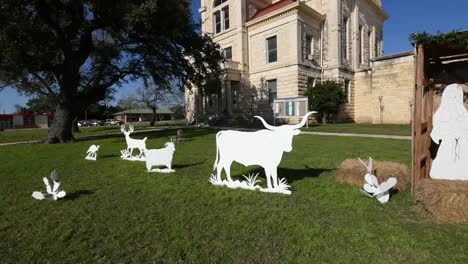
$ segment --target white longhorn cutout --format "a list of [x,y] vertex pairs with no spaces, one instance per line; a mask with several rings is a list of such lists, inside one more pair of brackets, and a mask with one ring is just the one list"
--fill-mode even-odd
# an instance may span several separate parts
[[65,191],[59,191],[60,182],[57,182],[58,174],[55,170],[51,173],[50,178],[51,178],[53,182],[53,186],[51,186],[47,177],[43,177],[43,181],[46,187],[46,195],[41,192],[36,191],[31,194],[34,199],[41,200],[48,198],[55,200],[61,199],[61,198],[65,197],[66,193]]
[[97,155],[97,153],[100,147],[99,145],[91,145],[87,151],[86,154],[88,155],[84,158],[87,160],[91,160],[96,161]]
[[[145,159],[144,155],[144,151],[146,148],[146,143],[147,137],[146,137],[142,139],[134,139],[130,137],[130,133],[134,132],[134,127],[130,124],[128,130],[125,129],[125,125],[121,125],[121,131],[125,136],[126,141],[127,145],[127,150],[129,154],[129,157],[123,159],[127,160],[131,160],[144,161]],[[133,150],[138,148],[139,152],[138,156],[133,156]]]
[[[283,153],[292,151],[292,143],[293,137],[300,134],[299,128],[304,126],[310,115],[318,112],[313,111],[308,113],[304,116],[299,124],[293,125],[272,126],[266,123],[262,117],[256,116],[263,124],[267,128],[254,132],[246,132],[231,130],[221,131],[216,134],[216,159],[212,170],[216,170],[216,177],[212,175],[209,181],[214,185],[224,185],[230,188],[259,189],[265,192],[291,194],[290,188],[285,179],[278,179],[277,172],[277,168],[282,159]],[[267,189],[258,188],[245,181],[233,181],[230,174],[230,169],[231,165],[234,161],[246,166],[258,165],[264,168],[267,181]],[[221,175],[224,169],[228,180],[221,180]]]

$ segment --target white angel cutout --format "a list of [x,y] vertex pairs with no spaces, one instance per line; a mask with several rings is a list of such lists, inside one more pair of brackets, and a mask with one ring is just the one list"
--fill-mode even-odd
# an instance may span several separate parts
[[84,158],[87,160],[91,160],[96,161],[97,155],[97,153],[100,147],[99,145],[91,145],[87,151],[86,154],[88,155]]
[[385,182],[379,184],[376,176],[372,174],[373,167],[372,158],[369,158],[369,164],[365,164],[360,158],[358,158],[361,163],[366,167],[365,182],[363,189],[360,189],[360,192],[367,197],[371,198],[375,197],[380,203],[384,204],[388,202],[390,195],[390,190],[397,184],[397,178],[391,177]]
[[53,186],[51,186],[47,177],[43,177],[43,181],[46,187],[47,194],[44,194],[41,192],[36,191],[32,193],[32,197],[38,200],[42,200],[46,198],[57,200],[62,198],[65,197],[66,193],[65,191],[59,191],[60,182],[57,182],[58,174],[55,170],[51,173],[50,179],[51,178],[53,182]]

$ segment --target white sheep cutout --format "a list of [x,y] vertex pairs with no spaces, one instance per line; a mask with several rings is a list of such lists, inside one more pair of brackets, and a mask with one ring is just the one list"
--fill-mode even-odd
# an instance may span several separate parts
[[[158,149],[145,149],[144,152],[146,159],[146,167],[148,172],[158,172],[167,173],[176,172],[172,168],[173,155],[175,151],[175,145],[172,141],[166,143],[164,148]],[[154,166],[165,166],[167,169],[150,169]]]
[[134,127],[131,125],[129,125],[129,129],[125,131],[125,125],[121,125],[121,131],[125,136],[126,141],[127,145],[127,149],[130,153],[130,157],[132,157],[133,153],[133,149],[137,149],[139,150],[139,154],[136,159],[141,159],[145,149],[146,149],[146,144],[147,136],[143,139],[134,139],[130,137],[130,134],[134,131]]

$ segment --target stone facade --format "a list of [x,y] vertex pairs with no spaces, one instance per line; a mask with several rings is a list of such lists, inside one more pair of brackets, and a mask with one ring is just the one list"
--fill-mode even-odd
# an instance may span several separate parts
[[[346,84],[347,100],[338,118],[343,121],[368,122],[380,122],[380,107],[376,110],[375,94],[383,95],[385,105],[382,123],[402,123],[409,122],[409,109],[404,110],[402,106],[406,101],[406,107],[412,90],[412,56],[393,58],[383,57],[383,25],[387,17],[379,0],[201,0],[202,32],[210,35],[225,50],[229,57],[225,66],[226,73],[222,80],[222,89],[219,94],[201,96],[196,88],[186,92],[186,109],[188,122],[205,120],[211,117],[238,120],[251,119],[253,115],[261,115],[266,119],[272,119],[274,107],[271,103],[273,98],[279,99],[300,97],[314,82],[327,79],[337,80]],[[399,88],[392,87],[392,82],[398,82]],[[391,109],[400,109],[396,113]]]
[[414,56],[412,52],[399,54],[378,58],[371,62],[371,66],[369,70],[357,72],[354,79],[356,104],[355,119],[356,122],[370,122],[375,124],[384,123],[404,124],[411,122],[411,117],[413,102],[414,76]]

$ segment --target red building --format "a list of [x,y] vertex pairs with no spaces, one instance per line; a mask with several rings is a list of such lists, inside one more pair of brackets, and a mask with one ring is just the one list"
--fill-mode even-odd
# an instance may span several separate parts
[[23,128],[45,128],[49,127],[52,123],[54,116],[53,114],[0,114],[0,130],[8,129]]

